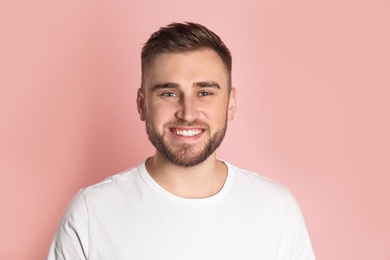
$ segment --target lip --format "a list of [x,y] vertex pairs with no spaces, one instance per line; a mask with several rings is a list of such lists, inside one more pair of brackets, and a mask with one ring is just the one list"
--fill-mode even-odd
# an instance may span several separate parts
[[168,129],[170,133],[175,139],[184,141],[187,140],[195,140],[201,137],[205,131],[205,129],[204,128],[194,127],[172,127]]

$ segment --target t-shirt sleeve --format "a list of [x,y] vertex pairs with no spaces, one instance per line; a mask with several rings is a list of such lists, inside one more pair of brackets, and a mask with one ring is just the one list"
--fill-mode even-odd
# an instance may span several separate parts
[[283,235],[282,242],[281,246],[285,248],[279,251],[280,253],[277,258],[279,260],[316,260],[313,250],[309,235],[307,231],[304,219],[299,206],[293,195],[289,191],[288,198],[287,229]]
[[48,253],[47,260],[84,259],[88,259],[89,232],[89,228],[88,207],[83,193],[79,192],[72,200],[67,207],[63,215],[57,228],[57,230]]

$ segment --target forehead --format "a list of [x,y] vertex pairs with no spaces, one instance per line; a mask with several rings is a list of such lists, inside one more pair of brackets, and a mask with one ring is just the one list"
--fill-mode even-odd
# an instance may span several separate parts
[[158,54],[145,69],[144,82],[144,86],[149,87],[158,84],[169,82],[177,83],[181,85],[192,84],[193,82],[208,81],[218,82],[223,87],[227,87],[228,83],[228,76],[226,68],[221,58],[214,50],[208,49],[202,49],[198,50],[181,52],[167,52]]

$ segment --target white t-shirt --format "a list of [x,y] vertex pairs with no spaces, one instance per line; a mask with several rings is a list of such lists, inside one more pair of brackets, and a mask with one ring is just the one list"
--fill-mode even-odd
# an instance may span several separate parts
[[225,162],[228,168],[227,179],[222,189],[213,197],[198,199],[186,199],[171,194],[156,183],[148,173],[143,163],[134,168],[111,177],[102,182],[81,190],[72,200],[64,213],[49,252],[48,259],[110,259],[121,260],[142,259],[197,260],[216,259],[227,260],[231,259],[282,260],[311,260],[315,258],[301,212],[294,198],[287,188],[254,173],[237,168]]

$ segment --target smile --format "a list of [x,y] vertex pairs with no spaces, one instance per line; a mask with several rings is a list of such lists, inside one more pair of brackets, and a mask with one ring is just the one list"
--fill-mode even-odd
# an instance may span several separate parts
[[180,136],[191,137],[196,136],[203,132],[203,130],[199,129],[184,130],[176,129],[171,129],[172,133],[173,133],[178,136]]

